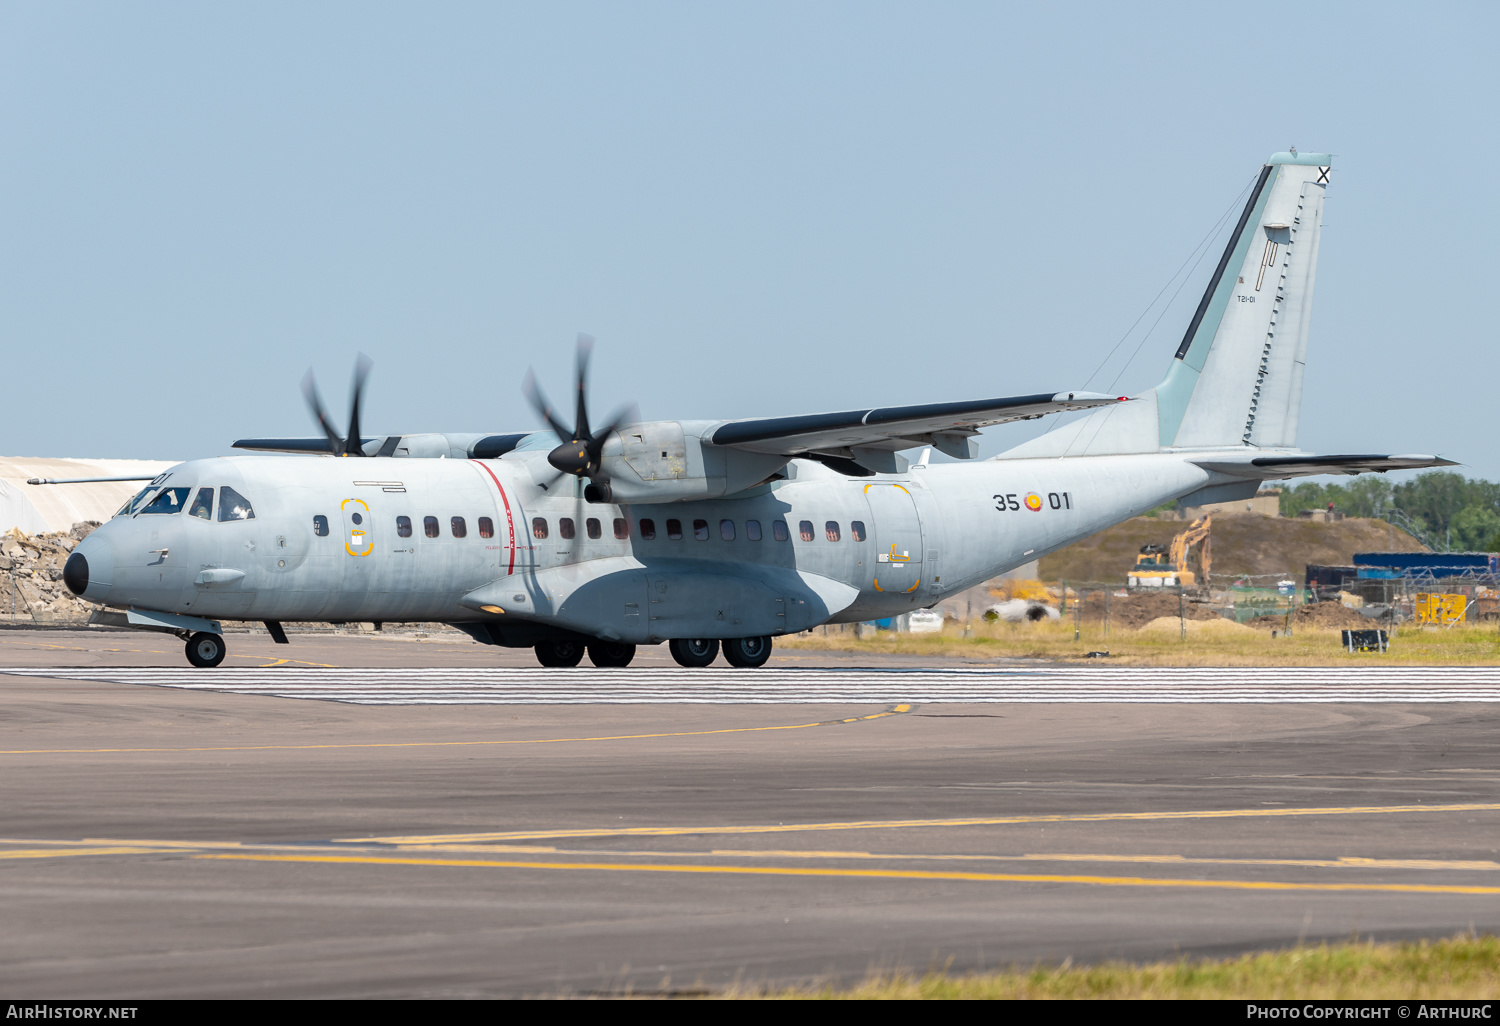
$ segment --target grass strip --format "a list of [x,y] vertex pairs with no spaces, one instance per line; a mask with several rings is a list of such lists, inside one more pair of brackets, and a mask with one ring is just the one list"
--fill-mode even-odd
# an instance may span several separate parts
[[754,993],[742,989],[723,996],[783,999],[1087,999],[1384,1000],[1490,999],[1500,995],[1500,941],[1494,936],[1463,934],[1446,939],[1390,943],[1367,941],[1298,946],[1287,950],[1249,954],[1229,959],[1189,959],[1140,965],[1111,961],[1089,966],[1037,966],[1027,970],[966,974],[931,971],[920,976],[912,973],[875,973],[854,988],[800,988]]

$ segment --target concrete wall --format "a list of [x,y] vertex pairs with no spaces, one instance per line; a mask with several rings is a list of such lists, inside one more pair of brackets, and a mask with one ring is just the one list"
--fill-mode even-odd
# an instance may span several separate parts
[[129,497],[144,487],[145,481],[35,486],[26,484],[28,478],[64,478],[110,476],[136,476],[153,477],[176,464],[163,461],[81,458],[40,458],[0,457],[0,533],[16,527],[28,534],[67,531],[74,523],[90,520],[107,521]]

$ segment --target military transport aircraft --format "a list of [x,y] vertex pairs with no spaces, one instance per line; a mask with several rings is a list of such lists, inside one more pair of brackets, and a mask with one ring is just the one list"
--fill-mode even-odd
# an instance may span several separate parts
[[[239,448],[345,456],[247,455],[184,462],[156,478],[70,555],[63,576],[72,592],[105,607],[103,619],[180,635],[195,666],[217,666],[227,654],[218,619],[261,620],[279,643],[288,621],[418,621],[451,623],[485,644],[533,648],[544,666],[627,665],[638,645],[667,642],[680,665],[707,666],[722,652],[734,667],[763,665],[776,637],[825,623],[862,621],[920,608],[1175,498],[1193,504],[1250,497],[1264,479],[1454,465],[1432,456],[1314,455],[1295,448],[1318,242],[1331,159],[1292,151],[1265,163],[1161,385],[1131,399],[1075,391],[754,420],[636,422],[624,414],[593,430],[584,400],[588,345],[580,345],[575,423],[562,424],[533,382],[526,389],[551,430],[513,435],[362,435],[358,412],[367,364],[357,370],[349,430],[339,435],[309,379],[304,386],[325,438],[241,440]],[[910,466],[898,452],[924,445],[972,461],[980,428],[1074,409],[1092,412],[990,460]]]

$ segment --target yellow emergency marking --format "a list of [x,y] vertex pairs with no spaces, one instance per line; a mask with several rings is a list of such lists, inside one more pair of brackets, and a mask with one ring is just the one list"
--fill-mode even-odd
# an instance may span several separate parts
[[218,752],[241,751],[375,749],[470,746],[496,746],[616,741],[791,730],[861,722],[907,713],[912,707],[908,704],[899,704],[882,712],[843,719],[783,725],[624,735],[538,739],[360,743],[287,745],[173,747],[64,749],[1,750],[0,755],[188,752]]
[[482,868],[770,876],[795,877],[1073,884],[1124,887],[1154,887],[1281,891],[1366,892],[1484,895],[1500,894],[1500,887],[1490,886],[1358,883],[1310,883],[1281,881],[1210,880],[1046,874],[1006,874],[948,871],[857,869],[807,867],[737,866],[478,860],[441,860],[372,856],[211,854],[192,856],[199,859],[271,862],[411,866],[442,868]]
[[468,843],[580,837],[720,835],[1002,825],[1075,822],[1148,821],[1340,815],[1377,815],[1405,813],[1500,811],[1500,803],[1467,803],[1461,804],[1254,809],[1066,814],[808,823],[802,824],[696,826],[692,827],[648,827],[514,831],[487,833],[340,839],[358,842],[409,844]]

